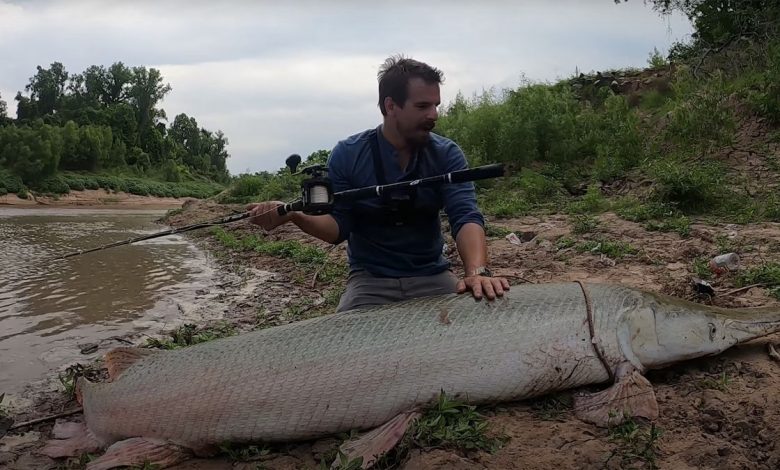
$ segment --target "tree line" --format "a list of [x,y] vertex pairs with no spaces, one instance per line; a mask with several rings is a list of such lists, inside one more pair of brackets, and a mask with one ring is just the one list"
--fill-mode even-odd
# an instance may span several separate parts
[[39,66],[23,90],[15,94],[16,118],[8,117],[8,104],[0,95],[0,167],[18,176],[27,184],[44,180],[61,171],[101,172],[106,171],[158,177],[174,182],[197,179],[205,179],[225,183],[230,179],[226,166],[228,140],[221,131],[212,132],[199,126],[195,118],[182,113],[176,116],[168,126],[166,112],[158,105],[171,90],[158,69],[141,66],[130,67],[118,61],[110,66],[92,65],[81,73],[69,74],[61,62],[54,62],[47,68]]

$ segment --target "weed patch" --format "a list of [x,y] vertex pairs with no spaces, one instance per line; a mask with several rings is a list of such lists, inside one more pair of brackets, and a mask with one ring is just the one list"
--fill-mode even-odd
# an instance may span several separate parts
[[70,366],[63,372],[58,374],[58,379],[64,390],[65,395],[72,399],[75,397],[76,387],[77,381],[80,376],[90,381],[100,381],[104,376],[104,369],[97,363],[88,364],[86,365],[79,363],[77,364]]
[[713,389],[725,392],[727,391],[731,383],[731,380],[728,376],[724,370],[717,379],[707,378],[700,382],[701,387],[707,389]]
[[609,439],[619,446],[612,453],[604,464],[607,469],[610,460],[616,457],[620,459],[620,468],[633,468],[637,462],[643,463],[648,468],[657,469],[656,459],[658,450],[658,440],[662,433],[653,422],[649,427],[641,425],[631,418],[619,425],[609,428]]
[[599,226],[599,222],[596,218],[589,216],[574,216],[573,221],[573,233],[578,234],[582,234],[594,232]]
[[736,276],[735,283],[738,287],[742,287],[754,284],[763,284],[775,298],[780,299],[780,263],[773,262],[769,262],[756,267],[751,268],[740,273]]
[[154,338],[148,338],[145,347],[170,350],[189,346],[236,334],[235,329],[227,323],[223,323],[214,327],[200,328],[193,324],[186,324],[179,327],[169,333],[169,337],[161,340]]

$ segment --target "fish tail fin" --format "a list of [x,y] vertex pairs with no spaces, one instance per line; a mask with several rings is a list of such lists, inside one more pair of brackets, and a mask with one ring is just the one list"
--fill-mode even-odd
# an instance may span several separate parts
[[139,360],[156,352],[146,349],[131,347],[120,347],[107,352],[105,356],[105,361],[109,376],[109,381],[113,381],[123,373],[128,368],[134,364]]
[[104,455],[88,463],[87,470],[106,470],[119,467],[149,464],[158,468],[164,468],[175,465],[190,458],[191,454],[183,448],[161,440],[141,438],[137,437],[116,442],[107,449]]
[[49,440],[39,453],[54,458],[80,455],[86,452],[93,452],[101,448],[102,444],[88,428],[85,423],[67,422],[62,422],[58,421],[55,425],[52,431],[54,439]]
[[[340,456],[348,463],[355,459],[361,459],[361,468],[368,468],[383,455],[392,449],[402,438],[410,424],[422,415],[416,411],[409,411],[398,415],[383,425],[361,436],[355,440],[345,443],[339,450]],[[337,458],[333,463],[332,469],[341,464],[341,459]]]

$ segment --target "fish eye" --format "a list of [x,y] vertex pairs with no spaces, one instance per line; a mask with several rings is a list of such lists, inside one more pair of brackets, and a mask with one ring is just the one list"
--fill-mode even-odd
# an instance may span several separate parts
[[715,337],[715,335],[717,331],[716,327],[713,323],[709,323],[708,325],[709,329],[709,337],[710,341],[713,341]]

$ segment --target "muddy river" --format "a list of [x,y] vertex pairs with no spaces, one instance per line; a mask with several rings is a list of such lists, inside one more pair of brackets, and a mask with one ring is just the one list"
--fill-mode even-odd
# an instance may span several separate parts
[[30,383],[52,375],[52,371],[66,364],[88,361],[112,346],[122,346],[121,336],[135,332],[156,333],[178,318],[183,304],[208,287],[214,273],[205,253],[181,236],[169,236],[56,261],[52,258],[68,253],[150,233],[167,228],[154,222],[166,211],[155,210],[0,208],[0,392],[17,393]]

